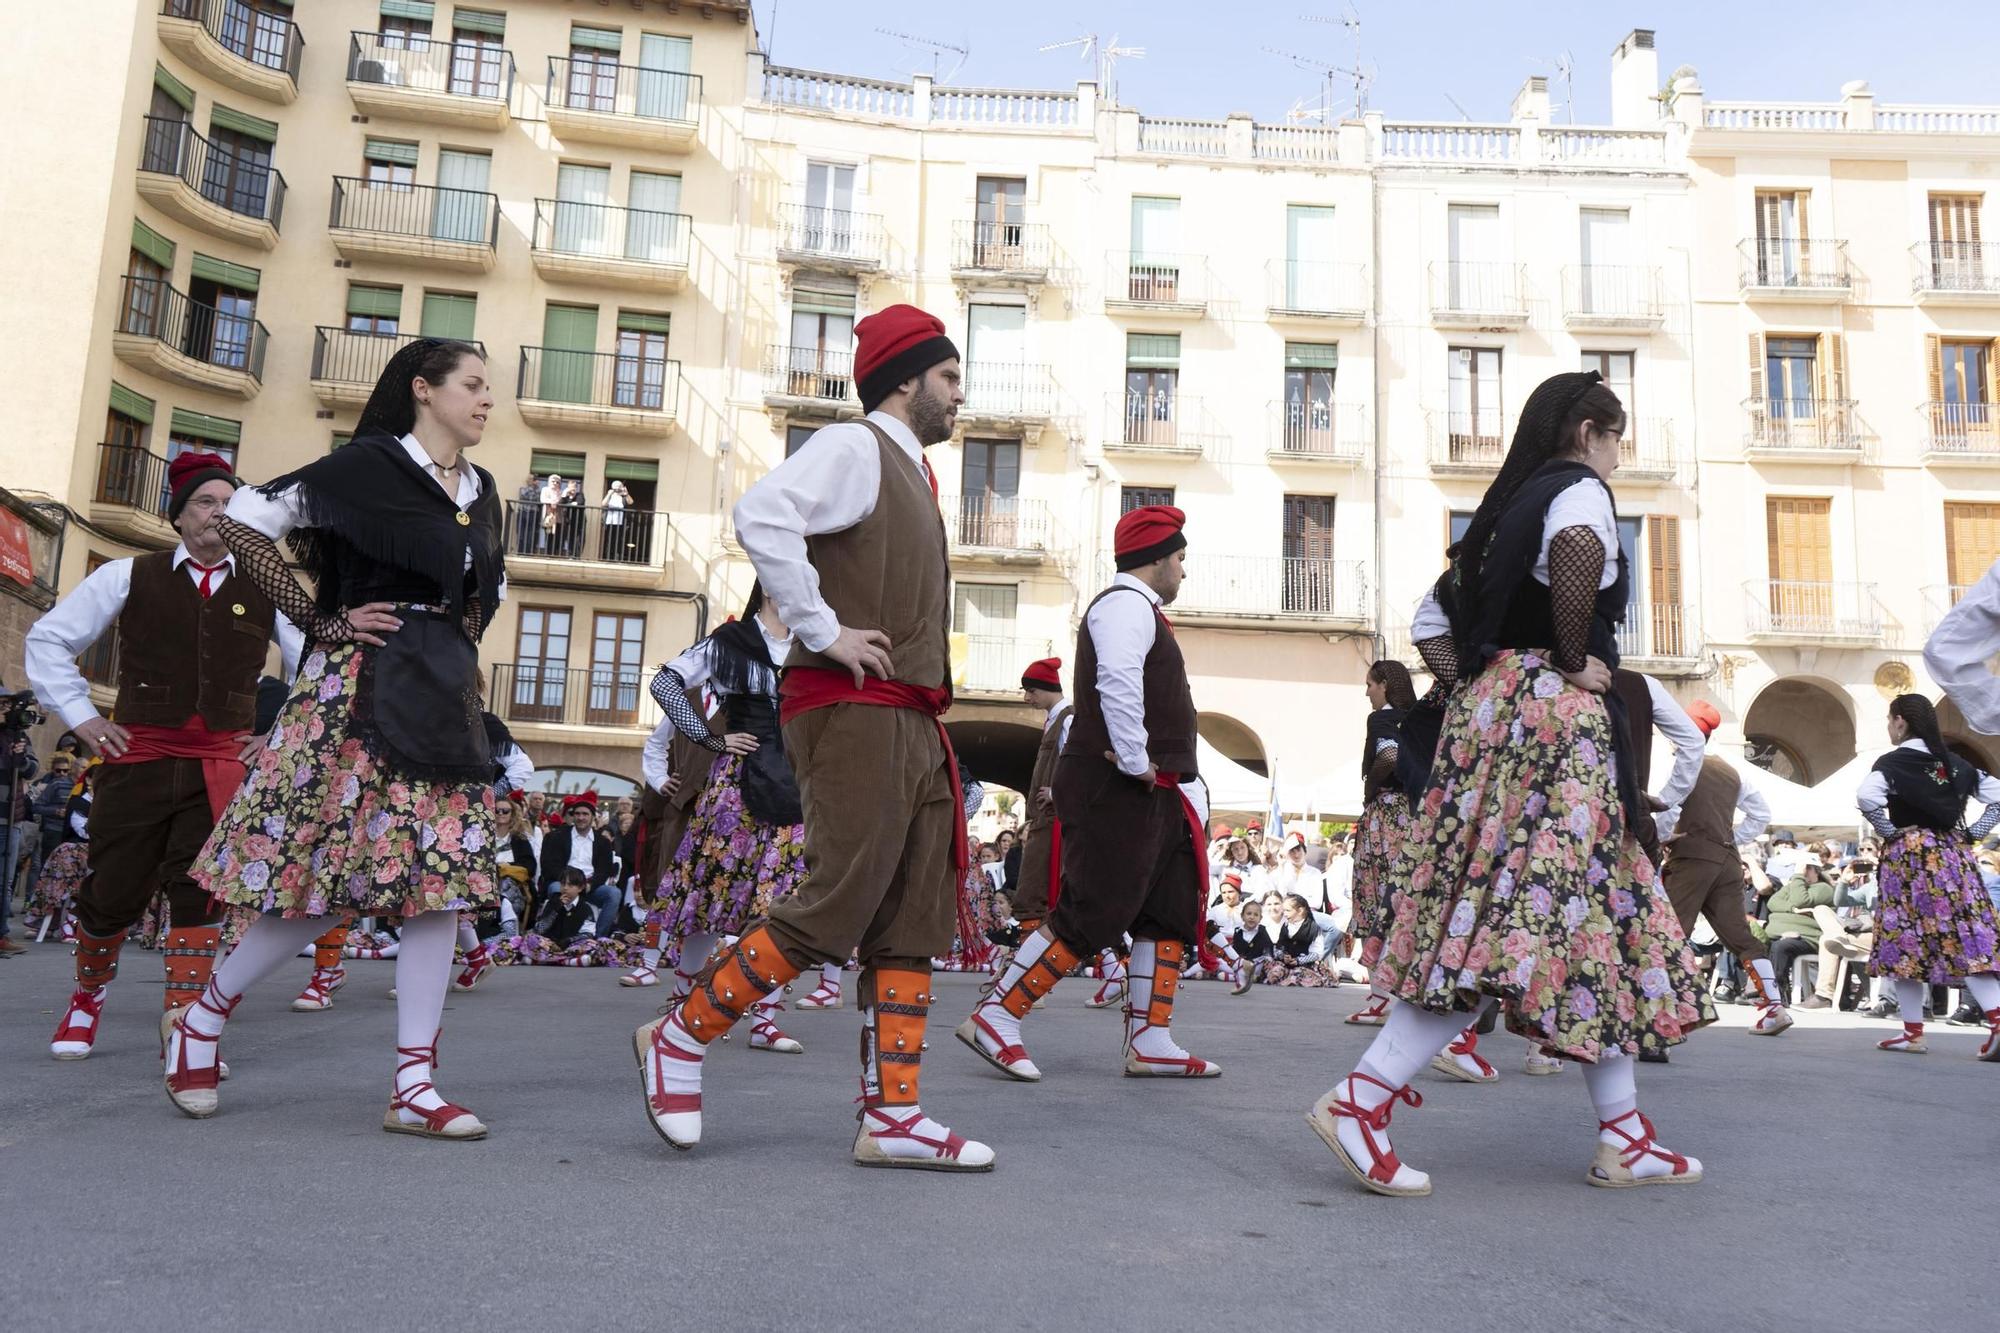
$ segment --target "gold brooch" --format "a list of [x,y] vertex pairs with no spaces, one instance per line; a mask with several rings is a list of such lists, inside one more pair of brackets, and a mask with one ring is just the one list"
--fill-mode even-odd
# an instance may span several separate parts
[[470,520],[468,515],[465,511],[461,510],[456,512],[455,517],[458,524],[462,526],[469,526]]
[[241,616],[246,614],[246,608],[242,603],[237,603],[232,606],[232,610],[235,615]]

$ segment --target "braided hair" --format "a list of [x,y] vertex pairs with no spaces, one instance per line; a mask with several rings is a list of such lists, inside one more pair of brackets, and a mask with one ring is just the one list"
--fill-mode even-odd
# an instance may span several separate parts
[[474,344],[457,339],[419,338],[397,350],[389,359],[356,423],[355,438],[379,432],[398,438],[411,432],[415,423],[417,406],[412,381],[419,378],[433,384],[442,383],[468,355],[484,360],[484,353]]
[[1367,680],[1372,683],[1383,684],[1386,688],[1386,700],[1391,709],[1406,710],[1414,705],[1416,697],[1409,672],[1401,662],[1393,659],[1379,659],[1371,665],[1367,673]]
[[1910,693],[1896,696],[1889,705],[1889,716],[1902,719],[1909,728],[1910,735],[1923,741],[1933,758],[1950,768],[1952,757],[1943,740],[1935,709],[1931,701],[1919,694]]

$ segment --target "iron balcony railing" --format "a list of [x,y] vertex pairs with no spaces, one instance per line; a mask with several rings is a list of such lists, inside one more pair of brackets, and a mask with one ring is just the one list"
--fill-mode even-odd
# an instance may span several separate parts
[[1117,446],[1129,449],[1155,449],[1166,452],[1199,452],[1201,448],[1201,405],[1199,399],[1173,390],[1156,389],[1149,391],[1114,392],[1108,397],[1111,414],[1110,437]]
[[848,404],[856,401],[853,379],[853,356],[852,352],[812,347],[798,347],[778,344],[766,346],[763,367],[767,393],[775,396],[812,400],[832,404]]
[[964,635],[965,651],[957,677],[961,689],[990,693],[1020,693],[1023,664],[1048,657],[1053,650],[1050,640],[1037,640],[1004,635]]
[[1809,240],[1755,237],[1742,240],[1738,246],[1742,262],[1741,284],[1744,289],[1774,289],[1840,291],[1852,286],[1845,241],[1827,239]]
[[1432,464],[1459,467],[1498,468],[1504,460],[1508,446],[1508,426],[1497,409],[1476,411],[1434,409],[1428,412],[1430,455]]
[[1983,242],[1939,242],[1917,243],[1911,248],[1915,266],[1914,291],[1919,294],[1940,293],[2000,294],[2000,252],[1993,256],[1985,255]]
[[501,102],[510,100],[515,74],[515,63],[511,52],[503,47],[476,42],[441,40],[418,34],[385,34],[355,30],[351,35],[347,80],[354,82]]
[[[316,326],[310,378],[315,381],[356,385],[372,385],[377,382],[394,353],[417,339],[419,335],[381,333],[349,329],[337,326]],[[476,340],[468,340],[483,356],[487,353],[484,344]]]
[[254,161],[199,134],[188,121],[148,115],[145,119],[140,171],[177,177],[207,200],[231,212],[269,222],[275,230],[280,229],[287,186],[281,173],[267,163]]
[[1968,584],[1928,585],[1920,589],[1924,604],[1924,619],[1923,632],[1926,639],[1930,637],[1945,614],[1969,593],[1974,585]]
[[960,411],[963,416],[1032,419],[1048,419],[1054,412],[1055,387],[1051,368],[1045,365],[982,362],[966,364],[962,387],[964,402]]
[[167,17],[198,22],[216,41],[233,54],[256,65],[285,74],[296,88],[304,41],[297,24],[284,15],[268,9],[253,8],[239,0],[164,0],[160,13]]
[[1432,310],[1436,314],[1476,315],[1525,318],[1526,310],[1523,292],[1523,266],[1508,262],[1451,260],[1430,264]]
[[1574,319],[1613,321],[1653,321],[1663,318],[1660,270],[1653,266],[1596,265],[1567,266],[1564,270],[1565,314]]
[[1743,584],[1746,602],[1746,620],[1751,634],[1765,636],[1875,638],[1883,631],[1873,583],[1830,581],[1753,580]]
[[1044,275],[1051,266],[1052,246],[1047,224],[1035,223],[961,219],[954,223],[952,266],[956,270],[975,271],[997,275]]
[[168,493],[167,478],[167,459],[137,446],[103,443],[98,446],[98,466],[93,502],[139,510],[164,520]]
[[677,407],[681,363],[668,358],[617,353],[598,353],[523,345],[516,393],[519,398],[596,407],[621,408],[672,414]]
[[778,249],[781,253],[862,264],[880,265],[885,251],[885,229],[880,215],[801,204],[783,204],[778,209]]
[[1273,418],[1274,435],[1270,453],[1299,458],[1361,460],[1373,439],[1367,430],[1366,412],[1361,404],[1314,399],[1295,400],[1273,400],[1268,409]]
[[334,176],[329,226],[334,229],[482,245],[496,247],[500,213],[496,194],[408,183],[404,184]]
[[1661,417],[1628,417],[1625,434],[1620,443],[1619,469],[1628,474],[1667,476],[1679,471],[1680,457],[1672,419]]
[[696,122],[702,99],[702,77],[693,73],[620,65],[614,60],[583,57],[550,57],[547,94],[549,108],[672,122]]
[[1615,637],[1622,658],[1674,659],[1691,659],[1700,655],[1701,643],[1687,608],[1677,605],[1658,603],[1634,602],[1627,605],[1625,618]]
[[1364,264],[1351,262],[1285,259],[1274,259],[1267,262],[1269,286],[1268,306],[1272,311],[1309,315],[1332,315],[1365,312],[1372,304]]
[[657,567],[663,566],[670,520],[666,513],[629,505],[622,507],[508,501],[506,519],[506,551],[515,556],[575,562],[591,562]]
[[1932,402],[1922,406],[1927,433],[1929,452],[1941,454],[1986,455],[2000,453],[2000,404],[1981,402]]
[[1747,444],[1753,450],[1776,451],[1862,453],[1862,439],[1856,427],[1854,400],[1771,397],[1747,399],[1744,405],[1750,416]]
[[244,372],[261,382],[268,339],[268,329],[252,316],[223,311],[194,301],[161,279],[123,277],[117,332],[156,339],[190,358],[225,369]]
[[1051,524],[1048,506],[1039,500],[985,494],[960,496],[945,495],[939,500],[954,548],[1020,552],[1045,551],[1050,548]]
[[1369,602],[1368,576],[1364,562],[1320,557],[1205,555],[1187,561],[1185,582],[1170,613],[1295,617],[1365,621]]
[[497,664],[492,668],[489,707],[509,723],[602,727],[650,730],[658,721],[659,709],[648,691],[649,669],[637,667],[607,666],[571,669],[557,664],[530,661]]
[[1153,251],[1116,251],[1109,254],[1106,291],[1108,300],[1118,303],[1149,305],[1200,305],[1206,302],[1205,266],[1201,256]]
[[532,248],[551,253],[684,267],[689,263],[692,220],[687,214],[634,209],[622,206],[537,198]]

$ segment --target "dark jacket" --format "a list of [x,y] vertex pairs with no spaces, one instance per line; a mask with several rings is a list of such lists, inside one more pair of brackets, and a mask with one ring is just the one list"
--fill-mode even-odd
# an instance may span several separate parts
[[1275,951],[1273,940],[1265,927],[1259,926],[1255,931],[1247,934],[1239,927],[1232,935],[1232,945],[1244,960],[1256,960],[1271,956]]
[[1317,940],[1319,928],[1312,916],[1308,915],[1295,932],[1288,933],[1281,927],[1280,934],[1273,939],[1273,948],[1278,955],[1294,962],[1304,959]]
[[[560,884],[569,863],[574,829],[566,824],[545,834],[540,856],[540,880],[543,885]],[[590,879],[590,888],[595,889],[610,881],[615,869],[615,857],[610,839],[600,832],[593,832],[591,836],[594,844],[593,857],[594,866]]]
[[65,813],[74,785],[74,776],[51,774],[40,779],[29,790],[29,812],[38,822],[44,837],[52,842],[61,840],[66,829]]
[[581,894],[567,907],[559,896],[552,895],[540,913],[535,926],[536,933],[560,946],[568,946],[595,920],[595,911]]

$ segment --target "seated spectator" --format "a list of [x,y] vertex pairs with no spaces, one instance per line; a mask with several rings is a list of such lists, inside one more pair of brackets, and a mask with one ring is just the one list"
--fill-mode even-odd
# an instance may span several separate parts
[[631,966],[639,960],[643,946],[642,937],[635,935],[600,938],[597,934],[597,912],[589,900],[590,881],[582,870],[572,867],[564,870],[559,890],[547,897],[531,933],[503,939],[492,947],[495,963],[564,966]]
[[1211,858],[1210,867],[1212,878],[1219,880],[1225,872],[1234,871],[1239,875],[1241,881],[1247,883],[1252,873],[1257,867],[1257,863],[1252,857],[1248,841],[1239,836],[1232,836],[1228,840],[1221,856]]
[[1240,913],[1240,925],[1232,934],[1231,942],[1239,956],[1247,962],[1268,958],[1275,951],[1271,935],[1263,926],[1264,908],[1260,901],[1251,899],[1243,902]]
[[1233,931],[1241,915],[1242,899],[1242,875],[1233,869],[1222,873],[1219,890],[1205,917],[1213,930],[1220,930],[1226,934]]
[[1262,962],[1262,980],[1268,984],[1313,987],[1332,986],[1336,979],[1320,964],[1326,945],[1321,942],[1320,930],[1304,897],[1295,893],[1284,898],[1281,908],[1282,917],[1277,930],[1272,935],[1272,955]]
[[1841,962],[1865,964],[1873,949],[1874,911],[1877,895],[1872,863],[1857,858],[1848,862],[1835,880],[1833,907],[1813,907],[1812,914],[1821,929],[1816,992],[1799,1003],[1801,1009],[1833,1008],[1840,1000],[1834,985]]
[[1814,907],[1832,907],[1834,903],[1833,887],[1826,879],[1816,857],[1800,864],[1798,874],[1770,897],[1768,915],[1763,927],[1781,996],[1789,1003],[1791,970],[1796,959],[1817,954],[1823,929],[1813,914]]

